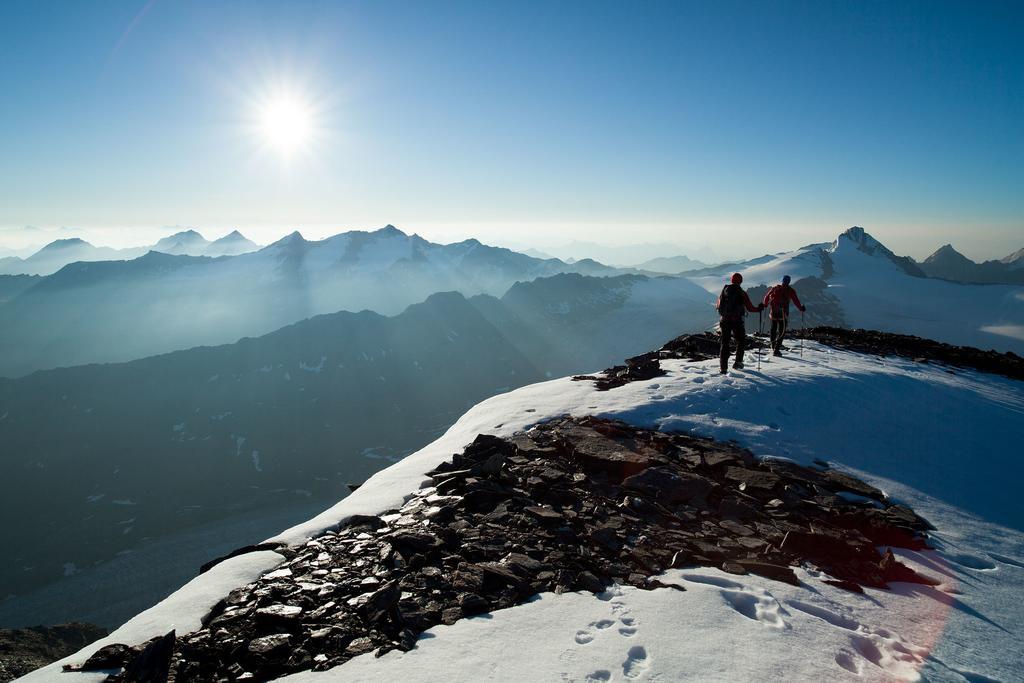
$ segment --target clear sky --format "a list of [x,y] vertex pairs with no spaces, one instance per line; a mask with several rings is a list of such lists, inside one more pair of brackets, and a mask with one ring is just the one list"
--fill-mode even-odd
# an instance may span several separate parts
[[235,227],[264,240],[296,228],[312,236],[391,223],[441,241],[465,237],[542,246],[573,240],[706,244],[726,254],[764,253],[829,239],[846,226],[860,224],[897,251],[920,257],[948,241],[976,259],[1003,256],[1024,243],[1024,2],[665,2],[290,2],[155,0],[4,0],[0,5],[0,226],[106,230],[111,242],[142,242],[160,226],[189,224],[215,236]]

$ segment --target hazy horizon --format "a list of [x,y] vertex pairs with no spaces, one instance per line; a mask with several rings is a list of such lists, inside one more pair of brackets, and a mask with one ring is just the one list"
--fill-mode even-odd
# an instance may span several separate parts
[[[194,230],[210,240],[216,240],[236,230],[264,247],[297,230],[307,240],[320,240],[350,230],[374,231],[390,224],[408,234],[417,234],[430,241],[445,244],[471,239],[519,251],[536,250],[562,259],[587,257],[590,246],[610,249],[623,248],[635,253],[651,252],[646,258],[629,258],[624,254],[621,264],[657,257],[683,255],[709,263],[750,258],[793,250],[810,244],[830,241],[854,224],[787,230],[773,226],[749,229],[760,235],[759,241],[745,243],[723,242],[703,238],[721,229],[712,227],[683,231],[664,226],[545,224],[490,225],[486,224],[446,225],[419,223],[402,224],[386,221],[380,224],[337,227],[332,225],[282,226],[220,226],[180,225],[145,228],[77,228],[64,226],[52,228],[0,228],[0,250],[27,254],[56,240],[78,238],[102,247],[125,248],[148,246],[162,238],[181,231]],[[897,253],[922,260],[948,241],[920,242],[919,248],[901,249],[900,245],[914,245],[916,241],[898,232],[861,225],[871,234]],[[1008,241],[1005,249],[994,247],[986,249],[965,234],[961,240],[950,242],[958,251],[979,262],[1004,257],[1024,247],[1024,234],[1018,242]],[[611,265],[617,265],[613,259],[605,259]]]
[[1024,246],[1024,164],[1024,59],[1017,38],[1024,30],[1024,7],[1018,4],[866,5],[650,4],[640,10],[610,3],[544,5],[482,4],[180,2],[138,1],[119,3],[5,3],[0,10],[0,83],[6,105],[0,109],[0,228],[67,226],[104,244],[145,244],[168,225],[194,225],[211,238],[235,228],[262,243],[296,229],[311,237],[390,223],[438,242],[466,239],[547,247],[580,239],[610,244],[647,242],[705,246],[725,255],[750,256],[827,240],[849,225],[862,225],[896,252],[921,258],[947,241],[977,261],[1001,257]]

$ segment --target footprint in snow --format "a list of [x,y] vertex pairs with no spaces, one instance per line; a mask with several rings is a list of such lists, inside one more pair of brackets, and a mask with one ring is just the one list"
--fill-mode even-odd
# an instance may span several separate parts
[[992,571],[998,569],[997,565],[985,558],[963,553],[943,553],[946,559],[950,562],[966,568],[981,571]]
[[696,574],[684,574],[683,578],[689,582],[705,584],[722,588],[737,589],[742,589],[744,584],[725,578],[716,576]]
[[767,627],[779,629],[788,629],[789,625],[785,618],[789,614],[779,603],[769,591],[760,588],[747,586],[736,581],[716,576],[696,574],[684,574],[683,578],[689,582],[708,585],[721,589],[720,593],[724,601],[740,614]]
[[587,674],[585,679],[585,683],[598,683],[611,680],[611,672],[607,670],[598,670]]
[[695,383],[701,384],[705,382],[705,378],[703,377],[698,376],[691,379]]
[[969,683],[1002,683],[997,679],[993,678],[977,673],[966,670],[954,669],[950,669],[954,672],[958,674],[962,677]]
[[590,623],[586,629],[582,629],[577,632],[574,639],[579,645],[587,644],[593,641],[596,635],[595,630],[598,631],[604,630],[614,625],[615,621],[608,619],[604,619]]
[[1024,561],[1023,561],[999,554],[989,552],[989,556],[998,562],[1020,568],[1024,568]]
[[835,627],[849,632],[849,640],[853,651],[843,650],[836,654],[835,659],[839,666],[860,676],[864,669],[864,660],[898,678],[915,675],[928,655],[928,650],[904,641],[900,636],[885,629],[871,629],[852,617],[824,607],[797,600],[788,600],[788,606],[798,611],[821,620]]
[[637,645],[630,648],[627,654],[626,660],[622,663],[623,675],[630,680],[639,678],[650,666],[646,649],[642,646]]
[[844,669],[860,677],[863,673],[863,660],[852,653],[844,650],[835,655],[835,662]]
[[780,629],[786,629],[790,626],[782,616],[788,614],[769,592],[762,589],[752,589],[751,591],[743,590],[723,590],[721,593],[726,602],[732,606],[737,612],[750,619],[760,622],[764,626]]

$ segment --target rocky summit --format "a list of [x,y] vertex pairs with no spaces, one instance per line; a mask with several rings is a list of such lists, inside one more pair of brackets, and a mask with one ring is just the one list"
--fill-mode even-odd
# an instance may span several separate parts
[[122,671],[107,680],[263,680],[296,671],[328,669],[365,653],[412,649],[423,630],[470,616],[517,605],[542,592],[603,591],[614,583],[649,589],[665,587],[656,577],[667,569],[710,565],[735,574],[751,573],[792,584],[799,582],[793,567],[821,570],[837,585],[854,592],[896,581],[935,583],[900,563],[886,547],[927,548],[928,523],[872,486],[840,471],[757,457],[736,445],[687,435],[642,429],[607,419],[563,417],[506,439],[483,435],[430,474],[431,485],[413,494],[403,507],[378,516],[357,516],[299,547],[280,550],[289,559],[254,582],[233,591],[206,616],[200,630],[177,638],[173,633],[134,648],[118,645],[105,646],[77,669]]
[[[860,329],[850,329],[828,326],[817,326],[790,331],[790,345],[797,344],[800,338],[822,343],[837,349],[878,356],[899,356],[923,363],[936,363],[955,368],[964,368],[1024,380],[1024,358],[1012,352],[1001,352],[947,344],[915,336]],[[719,358],[720,338],[718,333],[705,332],[677,337],[659,349],[627,359],[624,365],[612,366],[595,375],[577,375],[572,378],[577,381],[594,381],[598,390],[605,391],[622,386],[630,382],[651,379],[666,374],[660,365],[660,360],[677,359],[693,362],[712,360]],[[767,336],[760,334],[745,337],[749,363],[763,349],[768,349]],[[735,344],[731,343],[731,353],[735,355]]]

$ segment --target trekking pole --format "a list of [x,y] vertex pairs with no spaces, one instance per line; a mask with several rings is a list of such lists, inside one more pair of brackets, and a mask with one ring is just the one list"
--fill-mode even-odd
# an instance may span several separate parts
[[805,311],[801,310],[801,320],[800,343],[800,357],[803,358],[803,347],[804,343],[805,327],[804,312]]
[[760,373],[761,365],[761,350],[760,343],[761,345],[762,322],[762,313],[759,309],[759,327],[757,335],[755,335],[755,341],[758,345],[755,351],[758,359],[757,369]]

